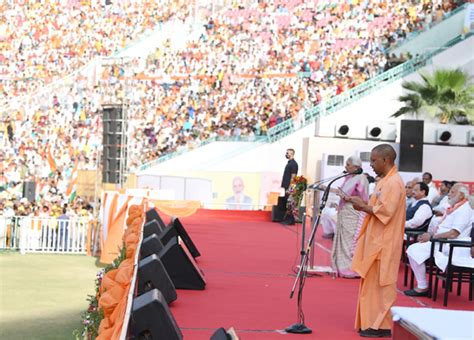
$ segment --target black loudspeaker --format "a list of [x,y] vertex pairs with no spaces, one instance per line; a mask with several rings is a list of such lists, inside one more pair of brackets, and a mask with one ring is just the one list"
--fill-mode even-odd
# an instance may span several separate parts
[[[160,235],[163,232],[164,228],[160,226],[158,222],[156,220],[152,220],[152,221],[145,223],[144,227],[143,228],[143,237],[146,238],[154,234]],[[161,243],[165,244],[164,242]]]
[[198,267],[192,256],[184,243],[179,237],[170,240],[165,246],[165,247],[159,254],[160,259],[169,275],[174,285],[178,289],[184,289],[201,290],[205,289],[205,280],[201,271]]
[[165,245],[173,238],[181,237],[187,248],[191,254],[195,258],[201,255],[197,248],[181,223],[178,218],[174,217],[173,218],[169,226],[159,235],[161,242]]
[[122,105],[104,105],[102,113],[103,130],[102,177],[102,181],[105,183],[121,183],[123,172],[121,168],[126,166],[125,162],[126,148],[127,147],[126,122],[123,111]]
[[159,237],[156,233],[153,234],[143,239],[140,249],[140,256],[142,259],[149,256],[153,254],[158,254],[164,247]]
[[184,338],[174,318],[169,309],[163,296],[158,289],[154,289],[134,299],[132,307],[132,314],[129,323],[130,326],[129,339],[138,340],[153,339],[180,340]]
[[234,329],[232,328],[226,331],[225,329],[221,327],[214,332],[210,339],[211,340],[229,340],[238,339],[238,337],[236,334]]
[[33,181],[27,181],[23,183],[23,193],[22,197],[27,199],[30,202],[35,202],[36,198],[35,192],[36,190],[36,183]]
[[286,211],[287,207],[287,203],[288,197],[286,196],[281,196],[279,197],[278,198],[277,207],[282,211]]
[[146,218],[145,222],[150,222],[154,220],[156,220],[159,225],[162,229],[166,229],[166,225],[163,221],[155,208],[151,208],[153,209],[149,209],[146,213]]
[[420,120],[402,120],[400,134],[399,171],[410,172],[422,172],[423,166],[423,152],[424,130],[424,121]]
[[137,289],[137,295],[139,296],[155,288],[161,292],[168,304],[176,300],[177,296],[175,288],[165,268],[159,258],[156,254],[153,254],[138,262]]
[[225,329],[221,327],[222,328],[217,329],[213,334],[210,339],[211,340],[231,340],[231,338],[227,333]]
[[271,218],[272,222],[279,222],[283,221],[286,212],[285,210],[281,210],[279,206],[277,205],[273,205],[272,208]]

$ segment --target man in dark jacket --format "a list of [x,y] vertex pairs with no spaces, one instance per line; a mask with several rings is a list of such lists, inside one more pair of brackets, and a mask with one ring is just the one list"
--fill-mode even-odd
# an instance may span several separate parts
[[[289,194],[288,192],[292,179],[297,176],[298,169],[298,165],[294,158],[295,153],[294,149],[287,149],[285,156],[289,161],[285,167],[282,179],[281,187],[285,188],[284,208],[285,210]],[[281,223],[287,225],[295,225],[295,220],[293,214],[286,212],[285,217]]]

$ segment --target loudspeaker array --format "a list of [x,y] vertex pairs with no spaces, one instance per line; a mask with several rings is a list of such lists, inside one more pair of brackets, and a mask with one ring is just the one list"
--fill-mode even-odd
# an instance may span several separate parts
[[203,273],[198,266],[195,260],[201,254],[178,218],[173,218],[167,226],[165,224],[155,209],[150,209],[146,214],[146,219],[143,229],[143,240],[140,246],[140,259],[136,278],[137,288],[132,307],[132,312],[129,323],[129,339],[182,339],[183,336],[168,306],[177,299],[176,289],[204,290],[206,283]]

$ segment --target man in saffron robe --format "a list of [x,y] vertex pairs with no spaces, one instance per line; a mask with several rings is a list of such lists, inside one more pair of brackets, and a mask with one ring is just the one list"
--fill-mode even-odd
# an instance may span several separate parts
[[380,144],[371,151],[371,166],[380,179],[367,205],[360,197],[342,197],[347,201],[351,202],[356,210],[365,211],[367,215],[362,226],[353,259],[352,269],[360,275],[361,279],[355,326],[361,337],[391,337],[391,329],[392,323],[390,310],[396,299],[396,283],[402,247],[405,222],[406,201],[404,184],[395,166],[396,152],[389,144]]

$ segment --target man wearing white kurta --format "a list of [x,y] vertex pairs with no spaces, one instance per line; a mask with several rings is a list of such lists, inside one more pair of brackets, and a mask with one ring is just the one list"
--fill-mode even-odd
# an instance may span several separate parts
[[433,199],[437,197],[439,194],[438,190],[436,186],[432,180],[432,174],[428,172],[426,172],[422,175],[422,179],[425,184],[428,185],[429,189],[428,198],[427,198],[430,203],[432,203]]
[[[414,273],[417,283],[417,288],[405,291],[405,295],[412,296],[427,296],[429,292],[426,277],[426,267],[424,262],[430,257],[431,245],[430,238],[441,238],[456,239],[468,237],[471,229],[471,221],[473,212],[468,201],[469,193],[465,185],[458,183],[452,187],[448,195],[451,208],[448,209],[438,227],[422,235],[418,239],[419,242],[412,245],[407,249],[407,253],[411,267]],[[443,252],[447,252],[448,246]]]

